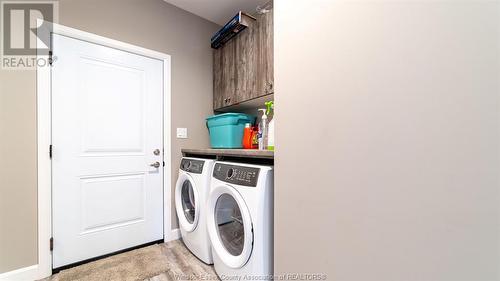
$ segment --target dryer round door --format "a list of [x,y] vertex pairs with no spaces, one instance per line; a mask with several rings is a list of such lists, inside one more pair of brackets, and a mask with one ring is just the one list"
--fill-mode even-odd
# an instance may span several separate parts
[[181,172],[178,179],[176,184],[175,195],[175,199],[176,211],[179,219],[179,223],[182,228],[187,232],[193,231],[196,227],[198,222],[200,210],[199,209],[199,194],[198,189],[194,181],[191,176],[183,172]]
[[211,191],[208,203],[207,221],[209,234],[212,244],[214,250],[225,265],[232,268],[240,268],[246,264],[251,255],[253,242],[253,236],[252,223],[250,213],[244,200],[237,190],[232,187],[225,185],[219,185]]

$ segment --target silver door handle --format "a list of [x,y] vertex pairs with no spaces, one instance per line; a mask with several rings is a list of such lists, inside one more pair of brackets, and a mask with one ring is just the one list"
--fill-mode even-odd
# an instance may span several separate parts
[[160,167],[160,163],[159,162],[155,162],[155,163],[149,165],[155,168],[159,168]]

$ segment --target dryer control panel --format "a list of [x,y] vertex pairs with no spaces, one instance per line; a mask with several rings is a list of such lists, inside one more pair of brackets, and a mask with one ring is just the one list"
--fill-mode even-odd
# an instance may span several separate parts
[[201,174],[203,171],[204,161],[199,160],[187,159],[183,158],[181,161],[180,169],[187,172]]
[[232,165],[217,163],[214,168],[213,173],[213,177],[219,180],[229,183],[243,186],[256,187],[260,170],[261,169],[257,168],[242,166]]

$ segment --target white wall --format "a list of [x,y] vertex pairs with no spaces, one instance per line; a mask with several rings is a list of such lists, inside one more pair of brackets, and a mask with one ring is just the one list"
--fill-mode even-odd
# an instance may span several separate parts
[[326,273],[329,280],[499,280],[500,260],[499,210],[500,130],[499,100],[500,84],[500,3],[495,1],[306,1],[276,0],[275,5],[276,164],[275,257],[276,273],[305,272]]

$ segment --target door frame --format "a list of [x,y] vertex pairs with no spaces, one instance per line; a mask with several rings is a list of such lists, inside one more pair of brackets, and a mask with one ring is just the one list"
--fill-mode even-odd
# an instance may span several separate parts
[[[43,278],[52,275],[52,254],[49,244],[52,233],[52,164],[49,155],[49,145],[51,145],[52,120],[51,111],[51,71],[50,66],[37,63],[37,186],[38,192],[37,196],[38,208],[38,257],[37,274],[38,278]],[[163,137],[164,161],[163,196],[164,238],[165,242],[178,239],[178,229],[171,230],[171,161],[172,157],[171,148],[171,56],[166,54],[83,31],[57,24],[52,24],[52,30],[46,30],[39,19],[37,33],[42,34],[53,33],[125,51],[163,61]],[[37,60],[47,58],[45,54],[37,53]]]

